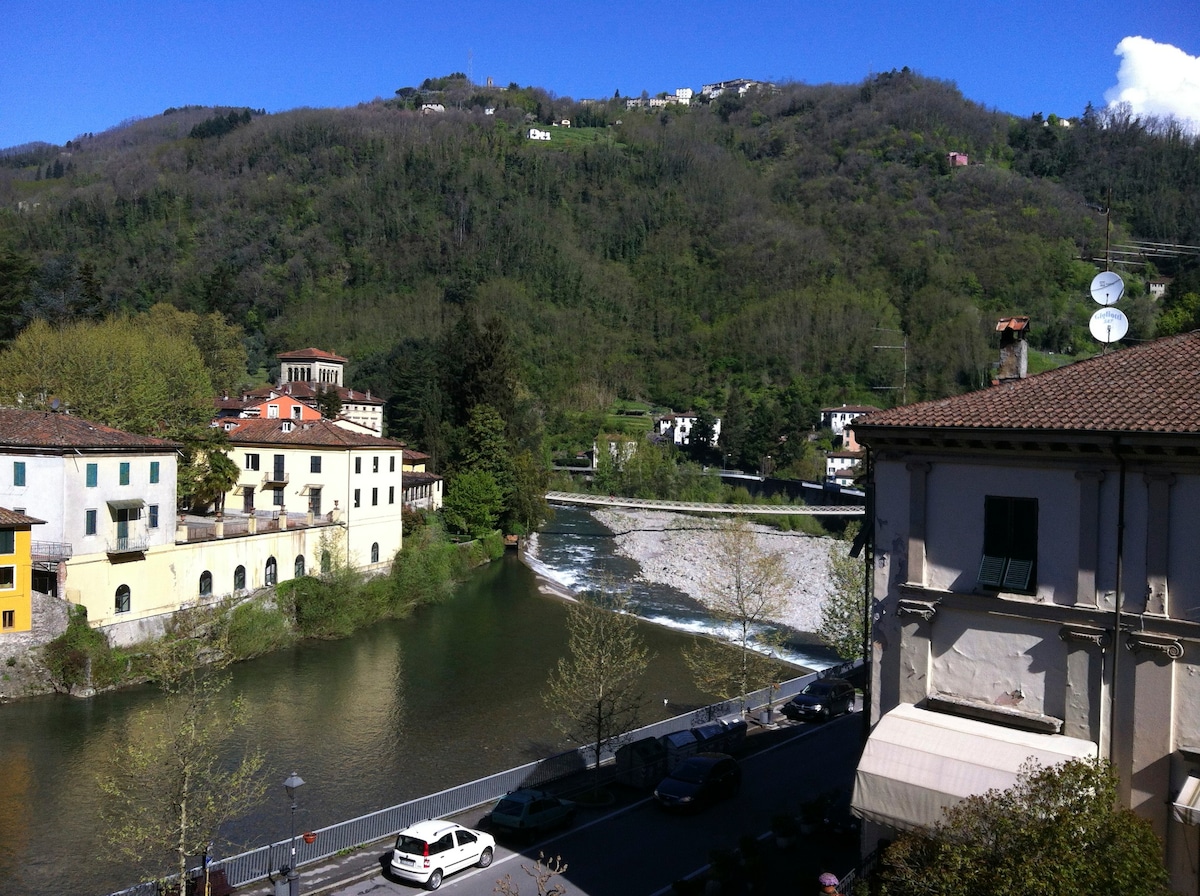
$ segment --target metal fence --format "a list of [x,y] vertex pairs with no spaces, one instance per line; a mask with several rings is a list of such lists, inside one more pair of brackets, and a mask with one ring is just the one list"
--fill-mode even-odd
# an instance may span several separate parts
[[[418,821],[453,815],[495,800],[510,791],[523,787],[547,787],[591,766],[591,748],[581,747],[378,811],[313,831],[315,839],[310,843],[299,837],[295,842],[297,868],[390,837]],[[639,728],[623,736],[602,753],[602,764],[611,760],[619,743],[659,737],[736,713],[753,712],[785,702],[815,679],[849,673],[858,663],[851,663],[792,679],[752,693],[739,700],[714,704]],[[211,867],[224,869],[228,883],[235,888],[262,880],[290,863],[291,840],[283,840],[212,863]],[[157,896],[157,884],[150,882],[122,890],[111,896]],[[198,865],[191,873],[203,871]]]

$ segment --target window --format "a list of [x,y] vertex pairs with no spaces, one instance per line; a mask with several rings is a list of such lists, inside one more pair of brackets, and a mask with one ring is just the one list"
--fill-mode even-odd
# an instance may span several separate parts
[[370,553],[371,563],[378,563],[380,551],[378,542],[372,544]]
[[86,487],[91,488],[97,487],[98,481],[98,465],[95,463],[88,463],[86,466]]
[[272,405],[268,405],[268,419],[279,419],[279,405],[275,404],[270,404]]
[[373,472],[378,473],[380,469],[379,457],[375,456],[373,459]]
[[16,588],[15,570],[15,566],[0,566],[0,590],[12,590]]
[[353,507],[357,508],[361,506],[360,489],[354,489],[353,494]]
[[233,579],[235,591],[241,591],[245,589],[246,585],[246,571],[244,566],[240,565],[235,568]]
[[114,609],[117,614],[130,612],[131,606],[131,592],[128,585],[121,585],[116,589]]
[[130,485],[130,462],[121,462],[119,466],[119,485]]
[[378,506],[378,487],[372,488],[371,493],[372,494],[371,501],[372,506]]
[[389,458],[389,472],[395,472],[395,465],[396,459],[394,455]]
[[0,628],[8,629],[15,628],[15,611],[11,610],[4,610],[2,614],[2,621],[0,621]]
[[395,486],[389,486],[388,495],[388,504],[394,504],[395,492]]
[[297,578],[305,576],[305,559],[303,555],[298,555],[295,560],[294,565],[294,576]]
[[310,473],[322,473],[322,458],[319,456],[310,456]]
[[245,470],[258,471],[260,468],[260,458],[258,453],[247,453],[245,456]]
[[284,489],[272,489],[272,497],[273,505],[279,507],[284,507]]
[[270,587],[277,584],[277,562],[273,556],[268,558],[265,567],[264,581],[266,586]]
[[11,555],[15,553],[15,530],[0,530],[0,554]]
[[17,487],[22,487],[26,485],[26,467],[25,462],[15,461],[13,465],[13,485]]
[[97,511],[94,509],[87,509],[85,512],[85,535],[91,536],[97,534]]
[[291,408],[291,415],[292,419],[296,420],[300,420],[302,416],[302,411],[300,405],[293,405]]
[[331,557],[329,551],[322,551],[320,561],[321,570],[322,574],[328,574],[332,568]]
[[361,474],[362,470],[362,458],[356,456],[354,466],[354,472],[357,474]]
[[1036,586],[1036,568],[1038,533],[1038,507],[1036,499],[993,496],[985,496],[983,553],[978,576],[978,584],[982,587],[1006,591],[1031,592]]
[[211,572],[206,570],[201,575],[199,581],[199,596],[204,597],[211,596],[213,592],[213,580]]
[[149,480],[151,484],[157,484],[160,480],[160,461],[150,461],[150,476]]
[[159,525],[159,505],[156,504],[148,505],[148,529],[157,529]]

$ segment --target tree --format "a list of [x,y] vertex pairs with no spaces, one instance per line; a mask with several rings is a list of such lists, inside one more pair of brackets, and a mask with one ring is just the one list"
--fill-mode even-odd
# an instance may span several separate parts
[[842,659],[848,660],[862,657],[864,640],[864,581],[865,573],[862,560],[851,557],[848,553],[861,524],[853,522],[847,528],[843,538],[834,542],[829,548],[830,568],[830,593],[822,606],[818,633],[824,642],[835,650]]
[[777,552],[763,553],[759,547],[755,531],[745,519],[735,519],[720,525],[715,552],[716,569],[712,578],[709,595],[703,601],[710,613],[732,632],[733,647],[708,639],[698,639],[684,655],[701,688],[725,699],[739,697],[771,683],[778,672],[777,666],[762,650],[772,648],[778,636],[770,624],[781,616],[785,605],[787,581],[783,556]]
[[1031,762],[1022,768],[1013,787],[973,796],[947,811],[945,819],[931,829],[904,832],[882,857],[881,892],[885,896],[1006,896],[1019,893],[1037,893],[1041,896],[1091,896],[1098,893],[1119,893],[1123,896],[1166,896],[1168,878],[1162,859],[1161,846],[1149,822],[1117,804],[1117,778],[1110,765],[1103,759],[1075,759],[1047,769]]
[[325,419],[334,420],[339,416],[342,408],[342,400],[338,389],[333,386],[326,386],[316,391],[315,400],[315,407]]
[[442,513],[447,525],[452,530],[477,539],[495,531],[504,505],[504,495],[492,474],[484,471],[465,471],[457,474],[450,479],[443,502]]
[[114,846],[140,868],[164,882],[175,875],[168,892],[184,895],[188,860],[207,853],[224,823],[245,813],[262,799],[267,783],[259,776],[265,758],[258,750],[246,750],[231,764],[227,744],[243,719],[241,701],[223,696],[229,680],[222,672],[232,656],[226,648],[227,630],[219,621],[219,610],[195,610],[178,613],[170,631],[148,651],[145,671],[163,692],[161,716],[146,710],[132,718],[99,783],[109,800],[104,809]]
[[240,468],[226,453],[228,443],[222,430],[209,428],[210,436],[187,443],[183,452],[184,456],[178,470],[177,492],[181,499],[186,498],[195,512],[202,512],[211,504],[218,513],[223,513],[226,495],[237,483],[241,474]]
[[644,701],[641,681],[650,658],[639,629],[638,618],[629,612],[628,596],[607,584],[601,592],[584,594],[569,610],[567,622],[569,656],[560,658],[543,700],[554,716],[556,726],[571,742],[589,746],[599,784],[600,761],[604,748],[613,746],[627,732],[635,727]]

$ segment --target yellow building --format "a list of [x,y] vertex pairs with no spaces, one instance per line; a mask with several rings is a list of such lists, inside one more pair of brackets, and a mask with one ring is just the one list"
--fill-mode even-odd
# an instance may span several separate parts
[[31,631],[32,607],[32,553],[31,526],[44,522],[7,508],[0,507],[0,636]]

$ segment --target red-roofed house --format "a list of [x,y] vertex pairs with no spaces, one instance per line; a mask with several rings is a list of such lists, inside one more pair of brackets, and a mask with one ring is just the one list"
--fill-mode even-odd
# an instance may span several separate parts
[[1111,760],[1121,779],[1120,799],[1150,821],[1164,843],[1173,891],[1198,894],[1195,858],[1200,848],[1200,550],[1200,332],[1109,352],[1033,377],[1011,379],[981,391],[875,413],[853,423],[859,441],[867,445],[874,498],[874,531],[871,684],[873,730],[858,767],[854,808],[868,823],[864,849],[892,830],[934,823],[944,808],[971,794],[1008,784],[1028,756],[1049,764],[1070,756],[1098,754]]

